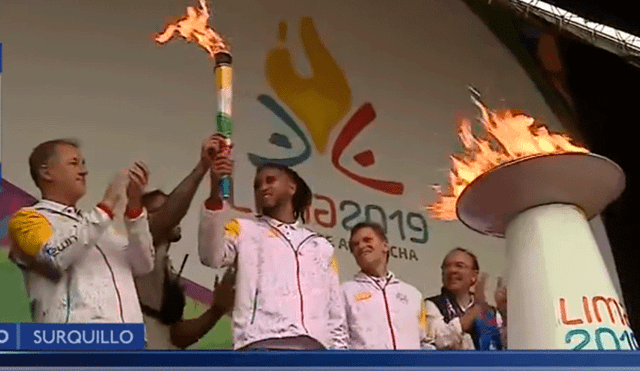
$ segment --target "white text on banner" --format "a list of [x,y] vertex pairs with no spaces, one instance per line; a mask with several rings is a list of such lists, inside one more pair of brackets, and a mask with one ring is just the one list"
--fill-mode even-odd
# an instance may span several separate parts
[[144,324],[1,324],[0,329],[0,349],[5,350],[140,350],[145,349],[145,331]]

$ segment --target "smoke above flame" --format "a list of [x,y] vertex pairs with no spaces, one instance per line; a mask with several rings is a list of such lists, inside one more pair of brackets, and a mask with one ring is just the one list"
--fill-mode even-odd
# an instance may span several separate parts
[[218,53],[223,52],[229,52],[228,45],[223,39],[213,28],[208,25],[208,21],[210,13],[205,0],[199,0],[201,8],[187,7],[187,15],[176,22],[168,25],[162,33],[157,35],[155,39],[159,44],[163,44],[171,40],[177,33],[190,42],[195,42],[203,48],[213,57]]
[[463,191],[474,179],[500,165],[525,157],[573,152],[589,153],[587,149],[573,144],[568,136],[561,134],[549,132],[545,126],[537,124],[533,118],[521,113],[510,110],[506,110],[499,112],[490,110],[477,98],[473,97],[474,104],[481,110],[481,122],[485,131],[484,138],[476,137],[472,132],[472,126],[470,121],[465,119],[460,122],[458,128],[458,135],[464,148],[464,153],[451,156],[452,164],[449,174],[449,184],[444,194],[440,186],[434,186],[438,196],[438,200],[427,207],[430,215],[433,219],[444,220],[456,220],[456,201]]

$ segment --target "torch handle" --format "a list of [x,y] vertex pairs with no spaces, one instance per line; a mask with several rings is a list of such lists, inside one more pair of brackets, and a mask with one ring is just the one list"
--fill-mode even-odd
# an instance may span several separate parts
[[[219,188],[221,193],[221,197],[226,200],[230,199],[231,197],[231,177],[227,175],[224,175],[219,181]],[[231,141],[228,137],[225,141],[225,146],[223,150],[223,153],[229,151],[231,147]]]
[[[226,139],[224,148],[222,150],[224,154],[229,154],[231,147],[231,138],[233,127],[233,123],[231,113],[232,89],[232,72],[231,63],[232,59],[230,53],[222,52],[215,55],[216,64],[215,69],[218,106],[218,111],[216,117],[216,125],[217,131],[223,135]],[[223,176],[219,182],[219,186],[221,193],[221,197],[226,200],[231,199],[231,180],[230,176]]]

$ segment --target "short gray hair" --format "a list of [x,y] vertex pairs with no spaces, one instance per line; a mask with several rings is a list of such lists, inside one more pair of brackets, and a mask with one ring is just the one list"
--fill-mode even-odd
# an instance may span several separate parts
[[54,140],[47,141],[38,145],[33,149],[29,158],[29,164],[30,174],[37,187],[40,187],[40,171],[47,163],[50,159],[57,155],[57,147],[60,145],[70,145],[76,148],[80,148],[80,144],[78,140],[74,139],[56,139]]

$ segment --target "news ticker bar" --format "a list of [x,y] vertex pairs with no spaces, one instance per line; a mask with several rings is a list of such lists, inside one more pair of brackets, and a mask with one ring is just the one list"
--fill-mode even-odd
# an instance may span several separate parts
[[124,369],[148,370],[181,369],[254,370],[436,370],[640,370],[640,352],[636,351],[420,351],[347,351],[141,351],[105,351],[101,352],[55,351],[18,351],[2,352],[0,365],[13,369],[17,367],[41,367],[47,369],[53,369],[60,367],[90,370],[97,369],[107,370]]
[[52,350],[114,351],[121,350],[145,350],[145,328],[143,324],[0,324],[0,350]]
[[[298,367],[276,368],[267,367],[251,368],[240,368],[218,367],[213,366],[207,367],[189,368],[189,371],[262,371],[266,370],[275,371],[389,371],[393,370],[412,371],[449,371],[453,370],[458,371],[509,371],[513,370],[542,371],[566,371],[570,370],[581,371],[612,371],[625,370],[635,371],[640,370],[640,368],[574,368],[576,367],[564,368],[531,367],[525,368],[502,367],[494,368],[461,368],[455,367],[451,368],[435,367],[411,367],[407,368],[403,367],[374,367],[334,368],[324,368]],[[47,370],[74,371],[123,371],[127,370],[136,371],[175,371],[175,368],[162,367],[152,368],[127,367],[117,368],[94,368],[90,367],[70,368],[67,367],[63,368],[8,368],[0,367],[0,371],[8,370],[15,371],[43,371]]]

